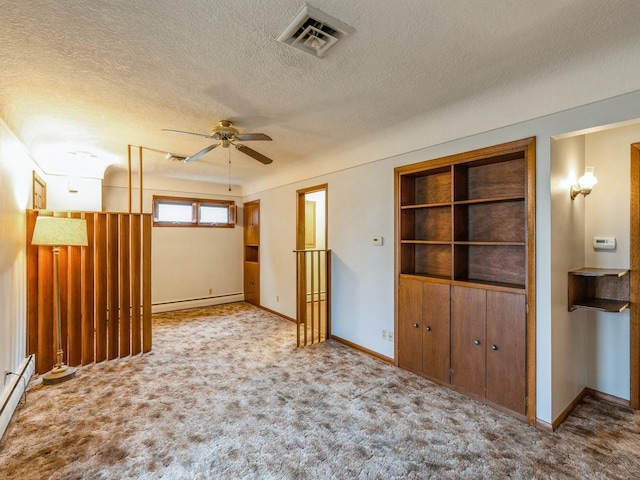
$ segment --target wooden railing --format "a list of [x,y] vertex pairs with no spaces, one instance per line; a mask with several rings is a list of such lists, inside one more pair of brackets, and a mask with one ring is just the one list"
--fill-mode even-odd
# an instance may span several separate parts
[[297,347],[305,346],[324,341],[330,337],[330,289],[331,267],[331,250],[295,250],[297,270],[297,314],[296,318],[297,328]]
[[133,213],[75,212],[60,212],[27,210],[27,353],[36,355],[36,373],[44,373],[54,366],[57,341],[54,314],[53,283],[53,256],[51,247],[30,245],[38,214],[86,219],[89,246],[83,247],[61,247],[59,257],[62,339],[65,364],[72,366],[84,365],[151,351],[152,345],[151,304],[151,215]]

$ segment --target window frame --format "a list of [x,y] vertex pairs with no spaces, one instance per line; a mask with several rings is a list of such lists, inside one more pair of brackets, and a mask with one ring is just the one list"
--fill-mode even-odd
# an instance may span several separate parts
[[[229,200],[212,199],[185,197],[181,197],[158,195],[153,195],[152,199],[153,215],[153,227],[188,227],[221,228],[235,228],[236,222],[236,206],[235,201]],[[186,205],[191,206],[191,222],[170,222],[158,220],[158,206],[163,203],[167,204]],[[229,223],[200,223],[200,206],[226,206],[228,210]]]

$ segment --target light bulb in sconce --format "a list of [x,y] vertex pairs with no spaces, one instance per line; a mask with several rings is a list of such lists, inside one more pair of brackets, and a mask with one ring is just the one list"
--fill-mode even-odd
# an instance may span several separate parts
[[592,189],[597,183],[597,179],[594,175],[594,167],[585,167],[585,171],[584,175],[579,178],[576,185],[572,185],[570,190],[571,200],[575,199],[580,193],[585,196],[591,193]]

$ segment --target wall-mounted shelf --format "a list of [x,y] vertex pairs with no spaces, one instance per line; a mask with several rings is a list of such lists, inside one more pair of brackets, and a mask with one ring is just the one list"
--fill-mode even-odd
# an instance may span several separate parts
[[568,272],[568,310],[585,309],[605,312],[618,313],[624,311],[629,305],[629,277],[627,269],[616,269],[592,268],[587,267]]

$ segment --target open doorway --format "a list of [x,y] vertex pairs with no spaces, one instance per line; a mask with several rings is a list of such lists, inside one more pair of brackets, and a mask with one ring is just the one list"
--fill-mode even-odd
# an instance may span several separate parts
[[326,340],[330,335],[330,316],[329,312],[330,298],[330,254],[327,243],[327,185],[323,184],[297,191],[297,226],[296,230],[297,280],[297,306],[298,346],[316,343]]

